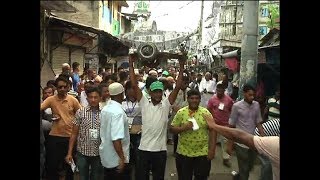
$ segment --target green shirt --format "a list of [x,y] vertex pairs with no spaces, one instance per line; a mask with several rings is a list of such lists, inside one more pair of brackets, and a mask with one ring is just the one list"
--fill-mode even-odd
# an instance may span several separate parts
[[[199,125],[199,129],[194,131],[192,130],[181,132],[179,135],[177,150],[177,154],[178,153],[185,156],[191,157],[206,156],[208,153],[209,134],[208,127],[206,121],[203,117],[202,115],[205,114],[210,114],[210,113],[206,108],[199,106],[198,110],[193,114],[193,116],[198,124]],[[187,106],[180,109],[175,116],[171,124],[173,126],[178,127],[188,122],[188,119],[190,119],[189,114],[189,107]]]

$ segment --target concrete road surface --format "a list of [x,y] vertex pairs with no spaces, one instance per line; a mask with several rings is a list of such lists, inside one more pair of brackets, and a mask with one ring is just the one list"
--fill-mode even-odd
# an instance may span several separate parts
[[[229,168],[223,165],[223,163],[221,149],[220,145],[217,145],[216,150],[216,154],[215,159],[212,160],[211,170],[210,173],[209,180],[232,180],[231,172],[234,170],[238,172],[238,168],[237,159],[235,155],[235,154],[231,157],[230,161],[232,165],[231,168]],[[173,145],[168,145],[168,153],[166,169],[165,176],[165,180],[178,180],[177,173],[175,165],[175,159],[173,155]],[[261,165],[260,165],[258,160],[257,160],[250,174],[249,179],[250,180],[258,180],[259,178]]]

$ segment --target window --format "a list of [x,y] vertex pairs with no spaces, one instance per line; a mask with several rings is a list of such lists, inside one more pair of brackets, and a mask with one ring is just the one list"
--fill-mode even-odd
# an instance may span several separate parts
[[265,7],[261,9],[261,17],[268,17],[269,16],[269,12],[268,8]]
[[266,35],[267,33],[267,29],[268,31],[267,26],[260,26],[259,29],[259,35]]
[[236,25],[234,23],[232,26],[232,35],[236,35]]

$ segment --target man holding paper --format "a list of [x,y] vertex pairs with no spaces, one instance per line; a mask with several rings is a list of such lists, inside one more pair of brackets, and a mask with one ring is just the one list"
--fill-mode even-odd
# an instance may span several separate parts
[[176,166],[178,174],[178,180],[185,180],[192,179],[195,175],[195,179],[204,180],[208,178],[211,167],[211,161],[214,157],[215,153],[216,139],[216,132],[208,129],[207,121],[201,116],[204,114],[211,114],[206,108],[199,106],[201,97],[199,90],[191,89],[187,94],[188,106],[180,109],[175,116],[171,124],[170,129],[172,133],[179,134],[177,151],[176,160]]

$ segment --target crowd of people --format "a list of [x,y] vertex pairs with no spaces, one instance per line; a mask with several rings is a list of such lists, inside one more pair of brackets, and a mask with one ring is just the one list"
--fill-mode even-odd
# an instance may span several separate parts
[[71,67],[66,62],[62,66],[62,72],[52,80],[48,81],[47,86],[42,89],[40,129],[40,179],[57,180],[62,176],[67,180],[73,180],[74,172],[78,171],[80,180],[127,180],[131,179],[142,180],[147,180],[152,176],[154,180],[163,180],[165,175],[168,145],[173,145],[176,167],[179,180],[190,180],[194,177],[198,180],[208,179],[211,168],[211,160],[215,158],[216,146],[219,143],[222,149],[223,165],[231,168],[230,158],[235,150],[238,162],[240,180],[247,180],[257,154],[261,162],[261,180],[280,180],[279,171],[280,101],[280,88],[275,92],[275,96],[268,98],[266,108],[261,110],[260,105],[255,96],[255,88],[247,84],[242,87],[244,99],[237,101],[232,95],[234,90],[227,73],[223,73],[219,78],[217,73],[208,72],[204,74],[191,72],[185,69],[184,60],[179,59],[179,68],[153,69],[146,67],[142,70],[134,69],[135,57],[129,56],[129,72],[120,67],[113,75],[110,70],[96,71],[92,69],[85,69],[83,74],[79,75],[80,63],[74,62]]

